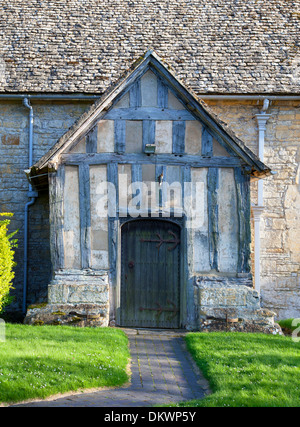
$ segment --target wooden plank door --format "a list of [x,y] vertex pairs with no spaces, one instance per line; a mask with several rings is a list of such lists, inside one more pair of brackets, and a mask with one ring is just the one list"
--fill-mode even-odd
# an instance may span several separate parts
[[120,318],[122,326],[165,328],[179,328],[180,316],[179,308],[180,304],[180,227],[174,223],[162,220],[135,220],[124,224],[122,228],[121,241],[122,248],[121,253],[121,314]]

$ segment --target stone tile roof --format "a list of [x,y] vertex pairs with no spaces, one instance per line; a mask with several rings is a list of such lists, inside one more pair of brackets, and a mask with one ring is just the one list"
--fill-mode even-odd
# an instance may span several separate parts
[[0,32],[0,92],[54,92],[103,93],[129,66],[132,62],[151,47],[173,68],[177,77],[198,95],[205,93],[300,93],[299,19],[300,15],[299,0],[93,0],[33,0],[29,2],[18,0],[0,0],[1,11]]

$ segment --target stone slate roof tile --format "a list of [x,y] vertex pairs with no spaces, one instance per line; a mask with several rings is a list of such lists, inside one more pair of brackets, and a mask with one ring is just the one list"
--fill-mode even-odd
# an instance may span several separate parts
[[1,13],[0,28],[0,92],[85,93],[103,93],[129,66],[132,62],[151,47],[172,66],[178,78],[197,94],[210,93],[269,93],[278,94],[299,93],[300,88],[299,19],[300,15],[299,0],[142,0],[32,0],[28,3],[21,0],[0,0]]

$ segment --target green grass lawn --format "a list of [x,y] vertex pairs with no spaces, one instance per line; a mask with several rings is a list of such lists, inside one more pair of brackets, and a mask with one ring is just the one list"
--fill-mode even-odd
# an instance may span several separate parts
[[201,400],[182,404],[181,406],[209,406],[220,407],[224,406],[237,407],[265,407],[300,406],[300,343],[294,343],[290,337],[256,334],[233,333],[191,333],[186,336],[186,341],[188,348],[199,367],[210,383],[212,394]]
[[110,387],[122,385],[129,379],[126,370],[129,359],[128,339],[122,331],[110,328],[77,328],[65,326],[33,326],[10,324],[6,324],[6,342],[0,342],[0,402],[14,402],[36,398],[44,398],[55,394],[87,388]]

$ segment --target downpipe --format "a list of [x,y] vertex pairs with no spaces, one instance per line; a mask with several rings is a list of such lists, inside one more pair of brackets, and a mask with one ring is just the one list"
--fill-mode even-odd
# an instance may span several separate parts
[[[255,272],[254,274],[255,288],[260,295],[261,292],[261,285],[260,281],[261,277],[260,257],[261,245],[260,226],[261,216],[264,210],[263,184],[263,180],[261,178],[258,182],[257,195],[257,205],[252,207],[254,220],[254,258]],[[266,125],[271,115],[267,113],[270,103],[269,99],[265,99],[263,105],[262,109],[260,113],[256,115],[258,126],[259,133],[258,144],[258,156],[263,163],[264,159],[264,149],[265,141]]]
[[[28,192],[28,197],[30,200],[26,203],[24,211],[24,255],[23,266],[24,270],[23,285],[23,294],[22,311],[24,315],[26,315],[27,307],[27,300],[28,278],[28,250],[29,220],[29,207],[33,205],[35,201],[38,196],[38,193],[32,189],[32,185],[29,183]],[[33,162],[33,108],[30,104],[28,98],[23,98],[23,105],[29,109],[29,145],[28,143],[29,156],[28,157],[29,167],[31,167]]]

